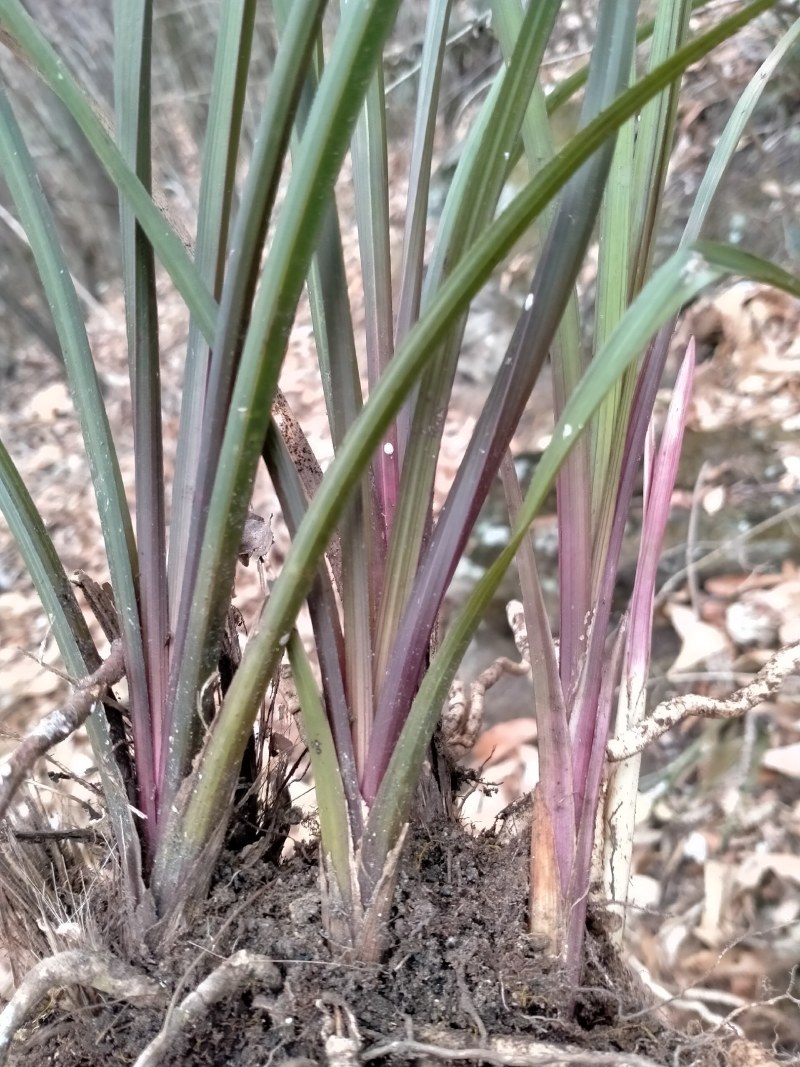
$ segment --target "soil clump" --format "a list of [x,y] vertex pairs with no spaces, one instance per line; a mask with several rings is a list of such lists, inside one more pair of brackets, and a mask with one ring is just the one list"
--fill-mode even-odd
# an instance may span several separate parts
[[[386,950],[379,965],[345,962],[323,933],[316,847],[299,848],[291,860],[278,865],[266,859],[262,848],[224,854],[208,901],[181,938],[137,963],[165,988],[165,1003],[155,1007],[111,1002],[96,995],[73,992],[60,997],[15,1048],[10,1062],[19,1067],[56,1063],[65,1067],[93,1067],[97,1064],[132,1064],[164,1024],[167,1000],[177,1005],[205,976],[238,949],[267,956],[280,972],[280,989],[252,986],[213,1005],[172,1041],[164,1063],[190,1067],[258,1067],[292,1061],[296,1067],[318,1063],[448,1062],[447,1049],[459,1050],[507,1048],[486,1062],[525,1062],[508,1057],[538,1041],[602,1056],[591,1062],[715,1065],[727,1062],[718,1041],[702,1043],[670,1030],[609,944],[605,913],[590,909],[586,962],[580,986],[575,990],[526,930],[529,855],[526,841],[485,834],[476,838],[450,822],[416,828],[408,840],[388,931]],[[114,913],[112,900],[94,899],[95,912],[106,911],[107,939],[113,951]]]

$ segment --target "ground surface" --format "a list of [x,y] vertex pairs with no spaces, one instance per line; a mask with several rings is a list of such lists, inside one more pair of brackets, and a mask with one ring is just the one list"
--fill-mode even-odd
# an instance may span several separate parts
[[[724,1062],[724,1047],[718,1038],[700,1042],[666,1028],[651,999],[608,949],[601,924],[591,930],[584,986],[577,993],[575,1023],[560,1018],[567,993],[561,974],[542,965],[541,948],[525,933],[525,871],[529,860],[524,844],[488,838],[476,840],[451,825],[433,825],[413,835],[395,901],[386,952],[380,965],[335,965],[321,929],[316,857],[311,849],[280,868],[252,855],[244,868],[238,855],[224,859],[208,908],[168,954],[142,960],[142,968],[172,989],[177,977],[185,992],[231,951],[244,945],[276,962],[280,978],[272,984],[257,983],[211,1008],[171,1044],[164,1062],[190,1067],[255,1067],[294,1058],[315,1061],[325,1057],[325,1040],[333,1034],[353,1041],[356,1051],[384,1063],[380,1050],[393,1042],[402,1058],[412,1057],[414,1042],[445,1049],[474,1047],[492,1039],[498,1048],[535,1049],[533,1042],[553,1042],[579,1052],[618,1054],[622,1065],[628,1052],[660,1063],[714,1065]],[[66,1067],[105,1062],[131,1063],[163,1025],[164,1007],[86,1005],[71,1014],[57,1010],[41,1019],[27,1048],[13,1060],[19,1067],[58,1062]]]
[[[786,1060],[800,1050],[800,1008],[792,977],[800,946],[800,749],[797,681],[789,682],[780,696],[737,725],[690,725],[664,739],[647,758],[635,862],[635,904],[626,921],[626,949],[647,990],[628,985],[595,940],[593,970],[580,1017],[593,1031],[552,1022],[564,995],[524,935],[526,858],[522,844],[466,843],[452,831],[412,842],[408,875],[400,887],[389,949],[382,966],[331,975],[329,951],[320,935],[314,858],[280,871],[259,860],[239,876],[223,869],[207,916],[166,958],[141,961],[173,989],[183,975],[188,989],[218,957],[245,946],[277,960],[281,989],[249,992],[216,1009],[173,1047],[170,1063],[254,1065],[320,1054],[325,1025],[348,1029],[346,1004],[358,1017],[364,1051],[388,1039],[409,1040],[405,1016],[413,1017],[413,1039],[441,1044],[446,1029],[473,1043],[488,1032],[557,1038],[597,1051],[622,1049],[679,1064],[700,1063],[701,1049],[666,1035],[651,1002],[666,1003],[670,1019],[691,1031],[716,1029],[727,1019]],[[700,359],[687,459],[675,497],[675,521],[659,602],[654,698],[675,690],[726,693],[756,671],[775,648],[797,637],[800,614],[800,312],[794,302],[740,284],[690,309],[675,351],[691,332],[699,339]],[[78,431],[60,368],[50,353],[33,344],[22,350],[1,388],[0,435],[9,445],[69,572],[79,566],[100,580],[106,569]],[[762,114],[737,159],[716,216],[716,236],[732,238],[742,222],[745,246],[797,267],[797,144],[790,134],[799,94],[791,82]],[[45,619],[4,528],[0,527],[0,717],[11,736],[58,703],[66,688]],[[21,1063],[132,1062],[163,1021],[164,1009],[71,1003],[55,1000]],[[471,320],[442,459],[440,486],[450,481],[528,278],[532,252],[522,248]],[[691,76],[668,207],[678,219],[732,100],[767,52],[758,33]],[[464,803],[467,820],[491,828],[497,810],[531,788],[537,773],[536,744],[522,686],[498,686],[486,730],[470,759],[487,781],[502,783],[494,798],[479,790]],[[131,471],[130,417],[121,305],[112,285],[90,318],[91,336],[127,481]],[[307,327],[294,336],[282,385],[322,460],[328,449]],[[177,426],[185,317],[163,284],[164,423],[168,445]],[[69,899],[51,901],[56,933],[40,934],[42,951],[68,947],[76,920],[88,939],[104,940],[108,908],[90,922]],[[515,450],[536,456],[550,432],[550,392],[545,378],[519,430]],[[511,641],[490,618],[462,673],[469,679]],[[239,604],[251,619],[261,593],[252,567],[238,575]],[[59,755],[82,775],[92,761],[80,739]],[[399,174],[393,221],[402,221],[404,158],[398,149],[392,161]],[[264,483],[255,502],[264,515],[278,511]],[[359,290],[356,249],[348,249],[354,303]],[[553,520],[545,515],[537,528],[545,557]],[[277,519],[276,568],[285,545]],[[63,789],[62,783],[45,780],[42,790]],[[95,899],[109,890],[100,874]],[[590,301],[591,268],[584,284]]]

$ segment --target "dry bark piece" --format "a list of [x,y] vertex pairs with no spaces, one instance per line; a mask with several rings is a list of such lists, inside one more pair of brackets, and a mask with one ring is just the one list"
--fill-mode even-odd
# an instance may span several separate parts
[[[277,428],[297,469],[298,475],[308,499],[312,500],[322,480],[322,469],[301,425],[282,390],[278,389],[272,404],[272,414]],[[342,559],[339,535],[335,534],[329,543],[326,554],[337,590],[341,593],[342,587]]]
[[121,637],[121,628],[112,589],[109,583],[105,583],[101,586],[83,570],[77,570],[71,584],[81,589],[90,608],[108,641],[112,642]]

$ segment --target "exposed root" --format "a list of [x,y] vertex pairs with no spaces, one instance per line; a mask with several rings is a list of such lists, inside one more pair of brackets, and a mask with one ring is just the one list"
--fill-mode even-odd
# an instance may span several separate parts
[[620,1052],[594,1052],[584,1049],[565,1047],[519,1035],[488,1036],[481,1022],[482,1033],[480,1046],[467,1045],[463,1031],[451,1031],[436,1027],[426,1027],[425,1041],[413,1040],[408,1020],[408,1038],[384,1041],[365,1050],[362,1035],[353,1012],[343,997],[331,992],[324,992],[316,1004],[325,1014],[322,1030],[327,1067],[356,1067],[369,1061],[391,1057],[398,1057],[412,1060],[475,1061],[503,1067],[659,1067],[652,1059],[635,1054]]
[[263,955],[246,950],[239,950],[210,973],[179,1005],[171,1006],[161,1030],[138,1057],[134,1067],[155,1067],[166,1062],[165,1056],[169,1048],[179,1034],[196,1021],[204,1017],[212,1006],[224,998],[231,998],[252,985],[262,985],[272,992],[278,991],[283,984],[279,970],[271,960]]
[[686,718],[693,716],[717,719],[728,719],[741,717],[775,693],[786,678],[800,668],[800,642],[796,642],[775,653],[750,683],[723,700],[695,695],[682,696],[659,704],[645,720],[622,736],[608,741],[607,758],[613,762],[623,760],[643,751],[645,747]]
[[362,1060],[360,1053],[363,1046],[363,1040],[354,1014],[344,999],[337,994],[325,991],[317,1001],[317,1005],[326,1015],[322,1028],[322,1036],[324,1041],[326,1061],[329,1067],[358,1067]]
[[505,657],[499,657],[468,686],[457,678],[450,687],[448,702],[441,717],[442,739],[450,756],[456,761],[464,757],[474,745],[482,727],[485,693],[492,688],[504,674],[525,675],[531,670],[528,661],[516,662]]
[[164,992],[160,985],[107,953],[72,948],[42,960],[29,971],[0,1015],[0,1067],[5,1064],[14,1035],[32,1015],[39,1002],[54,989],[71,986],[86,986],[122,999],[163,998]]
[[114,640],[107,658],[96,671],[76,683],[73,695],[62,707],[53,711],[28,732],[11,755],[0,767],[0,820],[5,815],[16,791],[31,771],[36,761],[52,747],[66,738],[86,721],[94,705],[102,696],[106,689],[120,681],[125,669],[122,641]]
[[449,691],[448,703],[443,711],[441,721],[441,736],[448,753],[454,761],[461,760],[474,745],[482,726],[485,694],[506,674],[517,676],[527,675],[531,669],[529,648],[522,605],[519,601],[511,601],[508,605],[507,614],[516,645],[522,659],[518,662],[505,657],[499,657],[483,671],[468,687],[460,679],[455,679]]
[[570,1049],[520,1036],[491,1037],[485,1047],[458,1047],[456,1033],[449,1035],[442,1035],[442,1039],[452,1039],[454,1043],[450,1046],[412,1040],[389,1041],[372,1047],[361,1054],[361,1063],[392,1056],[415,1060],[437,1059],[445,1061],[474,1061],[504,1067],[659,1067],[651,1059],[639,1055],[621,1052],[595,1052],[579,1049]]

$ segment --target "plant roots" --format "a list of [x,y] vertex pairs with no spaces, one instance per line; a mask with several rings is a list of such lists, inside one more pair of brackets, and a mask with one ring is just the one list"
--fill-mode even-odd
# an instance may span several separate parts
[[690,694],[660,703],[646,719],[623,736],[610,740],[607,746],[607,758],[613,762],[624,760],[643,751],[648,745],[689,716],[717,719],[729,719],[741,717],[775,693],[786,678],[800,668],[800,642],[796,642],[775,653],[750,683],[723,700]]
[[11,755],[0,767],[0,820],[5,815],[16,791],[37,760],[56,744],[65,739],[85,722],[95,704],[102,696],[106,689],[120,681],[125,671],[123,647],[122,642],[118,639],[113,642],[108,657],[96,671],[75,683],[75,691],[69,700],[60,708],[54,710],[28,732]]
[[165,1057],[169,1048],[179,1034],[199,1019],[206,1015],[211,1007],[222,999],[233,997],[244,989],[254,985],[265,986],[271,992],[277,992],[283,984],[279,970],[271,960],[263,955],[246,950],[239,950],[217,967],[190,993],[177,1005],[171,1004],[162,1029],[137,1058],[135,1067],[155,1067],[166,1062]]
[[160,985],[107,953],[72,948],[42,960],[29,971],[0,1015],[0,1067],[5,1064],[14,1035],[33,1014],[36,1007],[51,990],[69,986],[87,986],[119,998],[129,999],[164,998],[164,991]]

